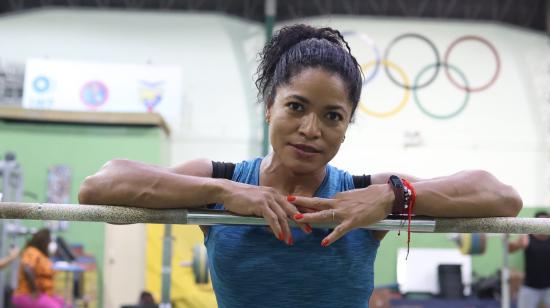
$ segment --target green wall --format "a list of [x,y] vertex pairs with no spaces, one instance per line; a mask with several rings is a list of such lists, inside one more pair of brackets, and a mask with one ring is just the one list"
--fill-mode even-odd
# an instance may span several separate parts
[[[43,123],[17,122],[0,121],[0,152],[1,158],[7,150],[15,153],[24,173],[25,191],[31,192],[37,195],[37,201],[26,196],[24,202],[46,202],[47,176],[47,170],[51,165],[60,164],[69,166],[72,171],[72,178],[70,203],[78,203],[77,198],[79,186],[85,177],[95,172],[107,161],[114,158],[126,158],[160,164],[166,163],[167,151],[167,141],[164,133],[159,127],[133,126],[113,126]],[[95,255],[98,267],[98,302],[101,306],[103,292],[102,288],[105,226],[103,223],[70,222],[68,231],[61,234],[70,243],[82,243],[86,252]],[[27,222],[27,225],[40,227],[44,224],[40,221]]]
[[[397,275],[396,271],[397,261],[397,252],[399,248],[406,248],[407,234],[405,229],[399,237],[396,232],[389,232],[382,241],[378,252],[375,264],[375,286],[388,285],[392,285],[397,283]],[[503,254],[502,235],[493,234],[488,236],[487,247],[485,254],[472,256],[473,277],[479,277],[488,276],[496,272],[502,266]],[[411,237],[411,248],[458,248],[455,242],[449,239],[449,234],[429,234],[413,233]],[[511,253],[509,261],[511,268],[519,271],[523,271],[523,255],[521,252]],[[535,212],[543,208],[539,208],[529,207],[522,210],[519,216],[524,217],[533,217]],[[511,240],[515,239],[516,235],[511,235]]]

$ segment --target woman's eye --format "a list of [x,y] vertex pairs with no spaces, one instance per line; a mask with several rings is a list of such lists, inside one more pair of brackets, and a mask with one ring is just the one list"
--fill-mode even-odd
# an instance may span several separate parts
[[292,102],[287,105],[291,110],[298,111],[302,111],[304,108],[302,104],[294,102]]
[[328,112],[326,116],[329,120],[338,121],[339,121],[343,120],[343,116],[340,114],[336,112]]

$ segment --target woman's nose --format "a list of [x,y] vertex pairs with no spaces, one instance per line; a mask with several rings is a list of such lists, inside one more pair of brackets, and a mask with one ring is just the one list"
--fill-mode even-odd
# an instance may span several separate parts
[[317,116],[313,113],[309,113],[302,118],[301,124],[299,130],[300,134],[301,134],[308,139],[310,139],[319,138],[321,135],[321,131],[320,122]]

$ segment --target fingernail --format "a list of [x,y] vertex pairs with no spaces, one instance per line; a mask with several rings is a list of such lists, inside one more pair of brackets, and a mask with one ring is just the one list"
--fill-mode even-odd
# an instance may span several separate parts
[[298,220],[303,218],[303,214],[299,213],[294,215],[294,219]]
[[287,197],[287,201],[290,202],[292,202],[296,200],[296,197],[292,195],[288,195]]
[[312,229],[310,225],[306,224],[305,229],[305,230],[307,233],[311,233],[312,231]]
[[284,236],[283,232],[280,232],[278,235],[278,239],[281,240],[285,239],[284,238]]
[[329,241],[328,239],[324,239],[321,243],[321,246],[326,247],[329,245]]
[[293,238],[291,237],[289,237],[288,244],[292,246],[293,244]]

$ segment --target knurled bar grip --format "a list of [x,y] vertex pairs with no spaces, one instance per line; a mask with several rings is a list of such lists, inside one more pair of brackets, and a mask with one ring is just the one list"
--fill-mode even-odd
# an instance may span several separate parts
[[[130,224],[143,223],[166,224],[213,225],[267,225],[264,219],[259,217],[240,216],[225,211],[215,210],[161,209],[152,209],[123,206],[64,204],[1,202],[0,207],[0,219],[52,220],[83,221],[103,222],[114,224]],[[550,234],[550,218],[511,218],[507,217],[479,218],[441,218],[415,217],[411,223],[411,232],[457,233],[485,233]],[[364,228],[378,230],[406,230],[406,223],[399,217],[382,220]],[[334,228],[338,223],[314,224],[311,227]]]

